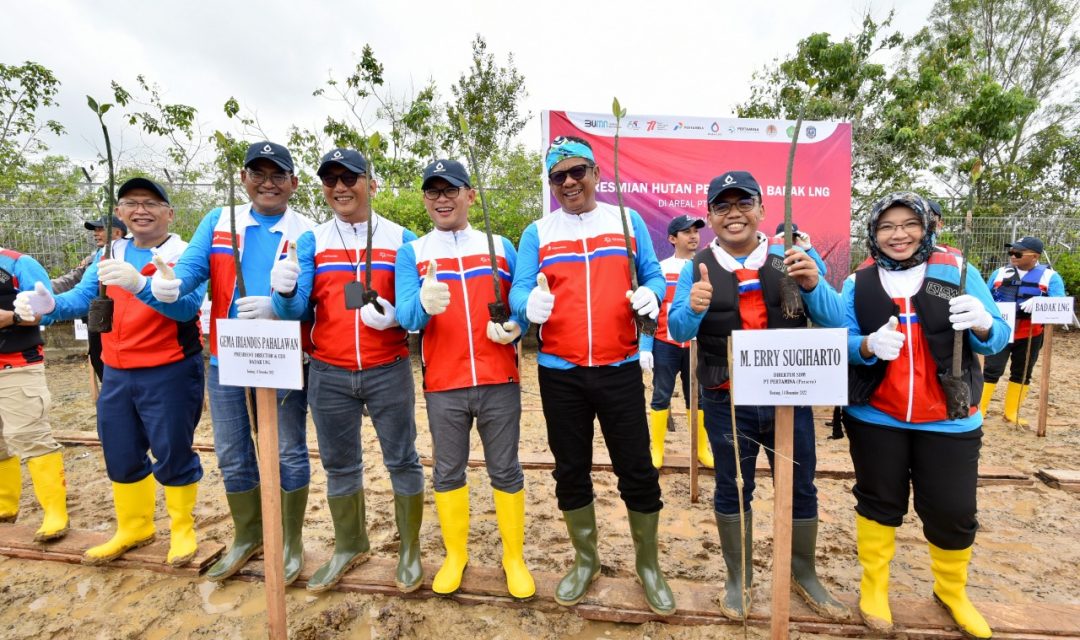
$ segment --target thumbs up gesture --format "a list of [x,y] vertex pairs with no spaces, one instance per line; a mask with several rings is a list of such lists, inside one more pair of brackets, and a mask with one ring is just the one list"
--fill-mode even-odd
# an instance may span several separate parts
[[282,295],[291,296],[295,291],[300,271],[297,255],[295,242],[289,242],[285,259],[276,261],[270,275],[270,281],[272,289]]
[[868,350],[879,359],[887,361],[895,360],[899,355],[906,338],[903,332],[897,331],[898,321],[897,316],[892,316],[887,323],[867,337],[866,345]]
[[176,278],[173,268],[158,254],[154,253],[152,261],[156,269],[154,274],[151,278],[151,291],[154,298],[163,303],[171,303],[176,301],[179,297],[182,281]]
[[537,324],[542,324],[548,320],[552,312],[555,301],[555,297],[551,292],[545,274],[541,272],[537,276],[537,286],[531,291],[527,301],[526,311],[526,315],[530,322]]
[[153,256],[152,260],[158,272],[160,272],[163,278],[167,280],[175,280],[175,274],[171,266],[167,264],[159,254],[155,253]]
[[451,301],[449,286],[444,282],[439,282],[437,278],[437,264],[435,260],[431,260],[428,264],[426,272],[423,278],[420,290],[420,299],[421,305],[425,312],[432,316],[444,313]]
[[710,304],[713,290],[707,266],[703,263],[698,265],[700,279],[692,285],[690,292],[690,308],[695,313],[701,313],[708,309]]

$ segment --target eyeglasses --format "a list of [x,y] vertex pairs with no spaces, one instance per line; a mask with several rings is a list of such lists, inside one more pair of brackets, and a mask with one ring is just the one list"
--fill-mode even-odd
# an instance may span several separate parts
[[582,180],[586,175],[593,165],[585,164],[579,164],[567,170],[556,171],[549,174],[549,178],[550,182],[556,185],[563,185],[567,179],[568,176],[576,181]]
[[339,180],[345,187],[350,188],[354,186],[362,174],[358,174],[350,172],[345,172],[336,175],[328,174],[320,176],[321,181],[323,185],[329,188],[335,188]]
[[129,212],[137,211],[139,207],[144,208],[147,212],[152,214],[169,206],[168,204],[154,201],[141,201],[121,200],[116,204],[123,210]]
[[1018,251],[1009,251],[1007,252],[1010,257],[1017,258],[1022,258],[1025,254],[1026,256],[1026,252]]
[[899,228],[906,234],[910,235],[924,228],[923,222],[919,220],[910,220],[899,225],[888,223],[879,224],[876,229],[876,234],[882,236],[892,236]]
[[730,212],[733,207],[742,213],[746,213],[752,210],[756,204],[756,198],[743,198],[733,202],[718,202],[709,205],[709,212],[718,215],[725,215]]
[[423,191],[425,199],[433,201],[438,200],[443,194],[449,199],[455,199],[459,194],[462,188],[453,186],[442,188],[430,188]]
[[256,185],[261,185],[268,179],[276,186],[282,186],[291,176],[291,174],[283,173],[278,173],[268,174],[256,171],[246,170],[245,172],[249,180]]

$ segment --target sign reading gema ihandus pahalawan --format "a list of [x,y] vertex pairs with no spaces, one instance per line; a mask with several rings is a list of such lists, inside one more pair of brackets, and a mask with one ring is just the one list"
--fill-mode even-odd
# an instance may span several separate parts
[[220,384],[228,386],[259,387],[278,389],[303,389],[302,354],[299,322],[275,320],[261,320],[217,319],[217,352]]
[[732,332],[732,391],[735,405],[768,406],[846,405],[848,392],[847,377],[847,329],[775,329],[771,330],[737,330]]

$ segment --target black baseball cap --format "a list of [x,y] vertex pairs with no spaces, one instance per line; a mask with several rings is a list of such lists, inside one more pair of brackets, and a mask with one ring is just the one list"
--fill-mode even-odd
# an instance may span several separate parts
[[673,218],[669,223],[667,229],[668,236],[676,235],[680,232],[692,228],[702,229],[705,225],[705,221],[699,218],[692,218],[685,214]]
[[143,189],[151,192],[158,196],[164,203],[170,203],[167,194],[163,186],[156,182],[146,178],[141,177],[137,177],[128,180],[119,187],[117,194],[117,199],[121,198],[127,193],[136,189]]
[[354,173],[360,175],[366,175],[368,166],[366,158],[359,152],[351,149],[341,148],[335,148],[323,156],[319,167],[316,173],[321,177],[329,166],[337,164]]
[[1033,237],[1023,237],[1012,243],[1005,243],[1005,248],[1011,248],[1031,251],[1040,254],[1044,252],[1044,244],[1040,239]]
[[[776,229],[775,234],[779,234],[784,232],[784,225],[783,221],[777,225]],[[799,230],[798,225],[795,223],[793,221],[791,225],[793,234],[798,234]]]
[[422,188],[427,188],[431,180],[438,178],[444,179],[453,186],[458,187],[471,187],[469,173],[462,163],[453,160],[445,159],[438,159],[428,165],[423,172],[423,179]]
[[711,204],[722,192],[733,189],[741,191],[751,196],[761,196],[761,191],[760,186],[754,177],[748,171],[729,171],[719,176],[713,178],[709,185],[707,197],[707,202]]
[[[106,226],[105,221],[105,217],[97,220],[89,220],[84,222],[84,228],[88,230],[102,229]],[[117,217],[112,215],[112,226],[121,230],[125,236],[127,233],[127,226]]]
[[268,159],[284,171],[290,173],[294,172],[294,166],[293,161],[289,152],[284,146],[268,141],[261,141],[250,145],[245,156],[244,167],[247,168],[255,161],[259,159]]

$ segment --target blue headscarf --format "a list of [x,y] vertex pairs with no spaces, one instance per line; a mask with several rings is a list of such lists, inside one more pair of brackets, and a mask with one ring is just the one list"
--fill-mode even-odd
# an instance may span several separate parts
[[[869,254],[877,265],[887,270],[898,271],[917,266],[925,262],[935,246],[934,234],[936,225],[931,213],[930,204],[921,196],[909,190],[890,194],[880,199],[873,205],[867,225]],[[883,253],[877,239],[877,228],[879,219],[882,213],[896,204],[910,209],[918,216],[923,225],[924,234],[919,246],[912,256],[902,261],[894,260]]]
[[595,165],[595,159],[592,150],[585,144],[568,138],[564,136],[559,136],[554,139],[547,153],[545,161],[546,170],[549,174],[554,166],[565,159],[572,158],[585,158]]

